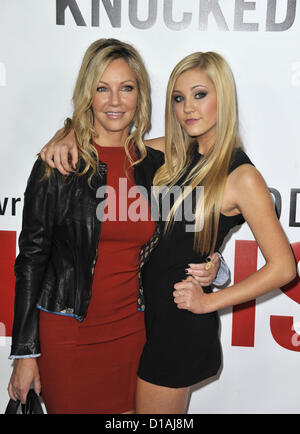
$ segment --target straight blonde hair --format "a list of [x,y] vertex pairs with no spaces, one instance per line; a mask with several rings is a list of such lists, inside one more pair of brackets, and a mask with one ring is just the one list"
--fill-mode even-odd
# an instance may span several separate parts
[[[116,39],[109,39],[100,39],[91,44],[88,48],[84,56],[78,76],[73,94],[73,112],[72,119],[67,118],[64,127],[49,143],[57,142],[67,136],[71,129],[74,129],[75,136],[77,143],[79,155],[84,162],[84,166],[82,170],[78,167],[76,173],[79,175],[83,175],[91,169],[91,175],[89,179],[98,171],[98,154],[96,148],[94,147],[91,139],[98,136],[94,127],[94,119],[92,105],[99,81],[108,65],[114,60],[121,58],[125,60],[134,73],[136,77],[138,89],[138,99],[136,111],[133,119],[129,135],[124,145],[126,154],[131,166],[136,165],[144,159],[147,153],[146,148],[143,142],[143,136],[150,128],[151,105],[150,92],[150,84],[148,75],[143,61],[137,50],[131,45]],[[139,159],[135,161],[132,160],[131,151],[132,148],[139,150]],[[46,176],[48,176],[51,170],[49,167]]]
[[[217,119],[215,144],[205,156],[192,169],[181,186],[190,185],[192,191],[199,185],[204,187],[203,199],[197,202],[195,216],[195,226],[204,228],[200,231],[196,231],[194,237],[194,249],[205,256],[214,253],[224,190],[232,154],[234,149],[242,146],[238,128],[238,119],[236,93],[234,81],[230,68],[224,58],[215,52],[197,52],[186,57],[177,64],[171,74],[168,84],[166,98],[165,123],[165,164],[157,171],[153,182],[155,186],[173,186],[184,175],[191,161],[196,140],[188,135],[178,122],[173,109],[173,91],[176,80],[182,73],[191,69],[198,68],[205,72],[215,86],[217,97]],[[175,202],[169,214],[165,227],[165,233],[169,230],[173,221],[175,212],[182,203],[184,198],[182,194]]]

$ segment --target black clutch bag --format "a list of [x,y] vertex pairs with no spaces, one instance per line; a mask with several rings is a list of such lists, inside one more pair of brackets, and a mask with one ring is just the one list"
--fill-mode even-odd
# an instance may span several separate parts
[[[6,409],[5,414],[18,414],[19,412],[22,414],[44,414],[40,399],[33,389],[30,389],[27,395],[26,403],[25,404],[21,404],[20,400],[15,401],[11,398],[9,402]],[[21,405],[21,410],[20,408]]]

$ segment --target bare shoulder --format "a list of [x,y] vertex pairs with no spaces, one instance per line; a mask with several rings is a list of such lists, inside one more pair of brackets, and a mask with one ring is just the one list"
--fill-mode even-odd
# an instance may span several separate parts
[[257,214],[260,210],[266,212],[267,209],[273,208],[273,204],[269,190],[265,181],[262,175],[255,167],[250,164],[243,164],[234,170],[228,177],[228,181],[226,186],[228,195],[227,197],[231,199],[230,203],[235,205],[235,206],[244,216],[246,220],[253,210]]
[[165,137],[159,137],[157,138],[145,140],[145,145],[157,150],[162,151],[160,152],[165,152]]
[[264,195],[268,194],[268,189],[262,176],[258,170],[251,164],[242,164],[231,172],[228,176],[225,187],[224,196],[223,195],[222,213],[226,215],[234,215],[242,212],[244,199],[248,203],[251,196],[256,195],[258,191]]
[[232,187],[233,187],[237,190],[252,190],[253,188],[266,187],[266,184],[264,179],[260,172],[251,164],[243,164],[238,167],[229,175],[228,180]]

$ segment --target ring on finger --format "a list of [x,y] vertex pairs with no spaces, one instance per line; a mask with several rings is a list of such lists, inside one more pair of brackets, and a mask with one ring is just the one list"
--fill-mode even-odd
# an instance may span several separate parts
[[205,270],[208,271],[212,268],[214,267],[214,266],[213,262],[210,261],[206,263],[205,266]]

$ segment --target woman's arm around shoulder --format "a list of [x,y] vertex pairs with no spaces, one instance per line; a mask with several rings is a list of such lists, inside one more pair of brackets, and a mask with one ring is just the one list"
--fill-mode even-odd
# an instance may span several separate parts
[[[42,160],[52,168],[57,168],[62,175],[67,175],[75,169],[78,162],[78,151],[77,144],[73,128],[70,127],[69,133],[65,136],[64,135],[65,128],[58,130],[53,137],[42,149],[39,154]],[[71,168],[70,163],[72,166]]]
[[145,145],[157,150],[162,151],[160,152],[165,152],[165,137],[157,137],[159,138],[149,139],[144,141]]

